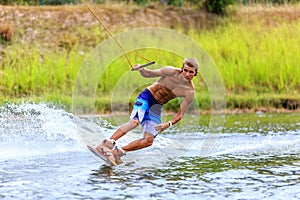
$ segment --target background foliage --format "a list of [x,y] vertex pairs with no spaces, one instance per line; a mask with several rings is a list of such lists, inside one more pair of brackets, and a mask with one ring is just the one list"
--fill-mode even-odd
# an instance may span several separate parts
[[[111,6],[94,6],[102,16],[109,16],[106,22],[113,33],[124,31],[124,27],[128,28],[128,22],[136,24],[132,28],[141,26],[139,19],[145,24],[165,20],[159,16],[168,16],[173,21],[186,19],[183,21],[179,21],[177,26],[167,21],[168,27],[184,33],[197,41],[208,53],[216,63],[223,78],[227,96],[227,107],[232,108],[249,108],[265,106],[297,108],[300,104],[300,70],[299,66],[300,55],[298,51],[300,28],[300,21],[299,6],[236,6],[236,12],[231,12],[225,17],[219,17],[196,9],[192,9],[149,7],[119,4]],[[12,7],[0,6],[2,16],[0,20],[0,104],[7,99],[25,98],[34,96],[59,99],[70,99],[73,89],[74,81],[81,64],[92,48],[107,38],[105,32],[88,13],[85,7],[81,6],[28,6]],[[99,98],[99,104],[108,111],[111,90],[118,81],[118,77],[128,71],[128,65],[115,61],[103,76],[96,93],[107,96]],[[200,80],[195,83],[201,108],[207,109],[211,106],[209,93],[206,89],[205,82]],[[145,52],[147,58],[154,58],[161,63],[174,63],[173,57],[161,53],[151,52]],[[210,24],[210,26],[190,26],[197,20],[204,24]],[[202,14],[215,18],[210,20],[219,23],[212,23],[206,18],[201,18]],[[196,15],[200,17],[194,20],[186,17]],[[132,81],[128,80],[124,86],[129,87]],[[123,70],[118,66],[127,66]],[[133,64],[141,61],[132,60]],[[160,24],[155,24],[159,27],[165,27]],[[14,16],[13,21],[10,16]]]
[[[121,2],[132,3],[145,6],[154,3],[159,3],[163,5],[181,7],[185,4],[198,7],[203,8],[210,12],[217,14],[222,15],[226,14],[226,10],[229,5],[234,4],[238,4],[238,3],[246,5],[249,4],[255,4],[259,3],[268,4],[280,4],[293,3],[300,2],[300,0],[87,0],[87,2],[100,4],[107,3],[119,3]],[[78,4],[84,2],[81,0],[0,0],[0,4],[5,5],[55,5],[74,4]]]

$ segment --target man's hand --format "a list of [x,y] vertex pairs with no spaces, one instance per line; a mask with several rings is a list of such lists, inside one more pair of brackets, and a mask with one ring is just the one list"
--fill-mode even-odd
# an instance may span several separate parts
[[151,61],[151,62],[146,63],[142,65],[138,64],[134,65],[134,66],[131,70],[131,71],[140,70],[141,70],[141,69],[154,64],[157,63],[155,61]]
[[155,130],[159,133],[160,133],[169,127],[169,123],[167,122],[163,123],[162,123],[155,126]]
[[142,67],[143,68],[139,67],[142,65],[138,64],[135,64],[133,68],[132,67],[131,71],[139,71],[142,76],[143,76],[144,78],[147,73],[146,69]]
[[133,68],[130,70],[133,71],[139,70],[144,69],[139,67],[142,65],[139,64],[135,64]]

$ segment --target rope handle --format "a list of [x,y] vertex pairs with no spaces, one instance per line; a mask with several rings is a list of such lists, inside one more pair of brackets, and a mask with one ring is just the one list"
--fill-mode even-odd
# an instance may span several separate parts
[[145,67],[155,64],[155,61],[151,61],[153,62],[149,62],[145,64],[141,65],[137,68],[133,69],[132,67],[131,71],[138,70]]

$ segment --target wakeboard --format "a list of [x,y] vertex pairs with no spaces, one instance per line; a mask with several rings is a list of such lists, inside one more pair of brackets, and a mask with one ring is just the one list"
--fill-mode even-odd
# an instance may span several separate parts
[[111,166],[116,166],[118,165],[114,162],[112,162],[109,160],[103,155],[94,148],[88,145],[87,146],[87,147],[89,150],[90,151],[96,156],[104,161],[105,161],[105,163]]

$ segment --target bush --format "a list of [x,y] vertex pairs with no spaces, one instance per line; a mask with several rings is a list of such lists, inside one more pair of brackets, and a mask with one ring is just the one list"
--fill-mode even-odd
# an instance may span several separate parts
[[226,8],[230,5],[235,3],[235,0],[205,0],[204,5],[204,6],[207,10],[209,12],[216,13],[214,14],[222,15],[226,14]]
[[133,0],[134,3],[140,5],[146,5],[148,2],[148,0]]
[[14,29],[12,24],[7,22],[2,23],[1,25],[0,23],[0,44],[2,43],[11,41],[14,35]]
[[72,4],[76,4],[78,0],[43,0],[43,4],[48,5],[57,5]]
[[0,4],[5,5],[35,5],[37,1],[38,0],[0,0]]
[[176,6],[181,7],[182,5],[182,0],[167,0],[167,4],[172,6]]

